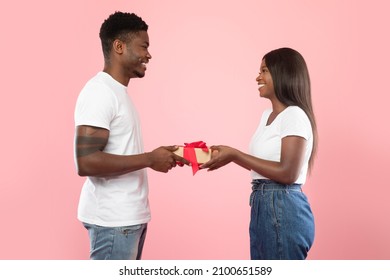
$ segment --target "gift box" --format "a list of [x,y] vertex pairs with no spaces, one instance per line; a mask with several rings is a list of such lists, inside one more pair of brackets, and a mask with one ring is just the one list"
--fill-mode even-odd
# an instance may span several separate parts
[[[196,162],[199,164],[202,164],[208,162],[211,158],[211,152],[209,149],[207,152],[205,151],[201,148],[194,148],[196,158]],[[189,160],[188,158],[184,157],[184,146],[179,146],[178,150],[174,151],[175,154],[181,157],[183,157]]]
[[174,152],[175,154],[188,160],[191,164],[193,171],[193,176],[199,170],[199,166],[204,163],[208,162],[211,158],[211,152],[206,145],[206,143],[202,141],[197,141],[199,142],[185,143],[185,146],[179,146],[179,148],[175,151]]

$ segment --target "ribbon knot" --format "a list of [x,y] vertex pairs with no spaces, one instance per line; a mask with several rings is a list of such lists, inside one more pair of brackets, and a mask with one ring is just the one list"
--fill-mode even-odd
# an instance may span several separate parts
[[201,141],[197,141],[197,142],[188,143],[184,143],[185,145],[183,149],[183,157],[188,160],[191,164],[193,172],[193,175],[196,175],[195,174],[199,169],[200,164],[197,161],[196,153],[195,152],[195,148],[201,148],[204,152],[208,152],[209,150],[205,142]]

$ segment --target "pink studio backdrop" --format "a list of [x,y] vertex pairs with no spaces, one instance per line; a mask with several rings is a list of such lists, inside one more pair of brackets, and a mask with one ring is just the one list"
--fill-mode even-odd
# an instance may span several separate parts
[[[140,15],[149,24],[152,56],[145,78],[131,81],[129,91],[141,115],[146,151],[160,146],[202,140],[209,144],[227,144],[245,151],[263,110],[270,105],[268,101],[259,98],[255,81],[262,56],[272,49],[288,46],[299,50],[307,61],[311,75],[314,104],[319,127],[320,145],[315,168],[304,189],[310,200],[316,219],[316,239],[308,259],[390,259],[390,218],[389,148],[390,124],[388,78],[389,55],[388,28],[390,24],[387,1],[338,1],[281,1],[172,1],[2,1],[0,5],[1,55],[1,85],[2,97],[0,115],[1,126],[0,241],[0,259],[87,259],[89,251],[87,233],[76,218],[79,194],[84,179],[77,176],[73,161],[74,105],[80,89],[89,78],[102,69],[103,62],[98,34],[102,21],[115,10],[131,11]],[[149,170],[152,216],[143,259],[249,259],[249,239],[248,235],[250,180],[249,173],[233,164],[214,172],[201,171],[193,177],[190,168],[176,168],[166,175]]]

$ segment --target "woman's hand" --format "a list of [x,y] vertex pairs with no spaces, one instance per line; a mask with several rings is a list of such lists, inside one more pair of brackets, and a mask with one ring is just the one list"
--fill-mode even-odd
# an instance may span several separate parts
[[200,166],[200,169],[208,169],[208,171],[212,171],[217,169],[226,165],[234,160],[238,153],[238,150],[235,149],[228,146],[219,145],[217,146],[211,146],[210,148],[212,152],[210,160]]

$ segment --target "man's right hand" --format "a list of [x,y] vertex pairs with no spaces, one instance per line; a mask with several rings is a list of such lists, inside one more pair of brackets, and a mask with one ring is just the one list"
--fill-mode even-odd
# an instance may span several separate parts
[[171,169],[177,165],[177,162],[188,165],[191,163],[189,161],[173,153],[175,151],[178,149],[178,146],[162,146],[158,148],[149,153],[151,163],[150,166],[153,170],[166,173]]

